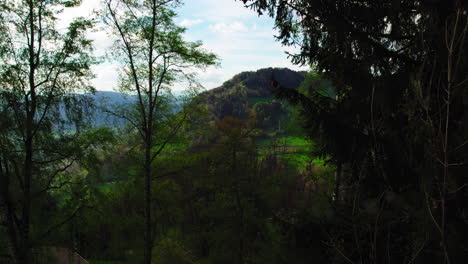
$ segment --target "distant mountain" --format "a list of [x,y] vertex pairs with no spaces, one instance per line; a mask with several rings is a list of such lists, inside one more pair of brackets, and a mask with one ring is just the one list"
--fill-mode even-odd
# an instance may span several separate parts
[[112,105],[119,105],[126,104],[134,102],[134,97],[129,95],[118,92],[108,91],[97,91],[94,95],[90,95],[94,98],[95,102],[101,105],[111,104]]
[[255,114],[260,128],[268,130],[277,129],[281,129],[281,119],[287,119],[287,111],[286,106],[274,98],[272,92],[271,80],[274,79],[282,86],[294,89],[298,88],[303,81],[305,77],[306,72],[298,72],[285,68],[267,68],[255,71],[239,73],[219,87],[200,94],[199,98],[199,103],[206,106],[211,116],[210,119],[215,120],[219,120],[227,116],[230,116],[242,119],[248,119],[250,114]]
[[[92,117],[91,117],[93,126],[101,126],[120,127],[125,125],[126,121],[119,117],[118,117],[110,112],[116,113],[120,112],[121,108],[126,108],[135,103],[137,98],[138,97],[122,93],[110,91],[98,91],[93,94],[87,94],[87,96],[90,96],[94,102],[95,106]],[[181,108],[180,104],[178,104],[176,98],[176,103],[173,104],[173,113],[179,112]]]
[[121,127],[126,124],[124,120],[116,116],[107,111],[117,112],[119,108],[127,106],[135,102],[135,97],[125,94],[117,92],[107,91],[98,91],[93,94],[86,94],[94,100],[95,108],[91,117],[92,126],[98,126]]

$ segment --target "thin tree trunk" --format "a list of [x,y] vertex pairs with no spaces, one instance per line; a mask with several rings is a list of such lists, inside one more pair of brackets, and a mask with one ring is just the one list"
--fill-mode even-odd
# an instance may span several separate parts
[[153,98],[158,96],[158,91],[156,91],[154,95],[153,86],[154,73],[153,70],[153,53],[155,37],[156,17],[157,6],[156,5],[156,0],[152,0],[152,26],[151,37],[149,45],[149,51],[148,68],[149,72],[148,77],[148,87],[149,91],[148,96],[148,115],[146,132],[145,169],[145,235],[144,264],[151,264],[152,260],[152,250],[153,244],[151,210],[151,165],[153,158],[151,153],[151,149],[153,144],[152,138],[153,130],[153,116],[155,109]]
[[235,192],[237,208],[238,217],[240,220],[239,227],[240,231],[239,238],[239,250],[238,252],[239,264],[243,264],[244,262],[244,246],[244,238],[243,240],[244,234],[244,214],[242,205],[241,201],[240,186],[240,181],[239,176],[237,172],[237,153],[236,149],[233,149],[232,154],[232,171],[234,175],[233,179],[234,178],[236,182],[236,192]]
[[21,242],[21,255],[19,261],[22,264],[29,264],[31,260],[30,229],[31,192],[31,184],[33,167],[33,163],[32,159],[33,155],[33,128],[33,123],[36,110],[35,72],[36,67],[35,62],[35,42],[34,37],[35,33],[34,26],[34,1],[30,0],[29,3],[29,26],[30,33],[28,50],[29,52],[29,90],[30,98],[26,98],[26,136],[25,141],[24,178],[24,183],[22,211],[22,221],[20,230]]
[[144,178],[145,200],[145,223],[144,246],[144,264],[151,264],[152,250],[152,232],[151,209],[151,146],[150,142],[147,142],[145,152]]
[[342,168],[342,163],[343,162],[339,161],[337,162],[337,166],[335,174],[335,191],[334,189],[335,195],[335,201],[338,201],[340,198],[340,188],[341,184]]

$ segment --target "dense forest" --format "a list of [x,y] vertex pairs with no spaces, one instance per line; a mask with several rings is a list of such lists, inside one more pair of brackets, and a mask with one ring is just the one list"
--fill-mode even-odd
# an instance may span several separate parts
[[[205,50],[201,41],[189,42],[184,37],[185,29],[174,22],[180,0],[103,0],[93,19],[75,18],[65,30],[57,25],[58,15],[65,9],[81,5],[81,0],[0,0],[0,263],[28,264],[63,263],[117,264],[314,263],[421,263],[468,263],[468,4],[463,0],[242,0],[237,3],[260,15],[273,17],[278,34],[275,38],[284,45],[299,47],[299,52],[288,54],[293,63],[310,67],[306,73],[282,68],[269,68],[239,73],[215,89],[202,91],[194,71],[220,64],[217,55]],[[97,92],[101,87],[92,87],[93,67],[103,60],[93,55],[93,43],[87,34],[93,30],[103,30],[115,41],[108,59],[119,66],[119,80],[114,92]],[[173,86],[184,82],[186,92],[174,94]]]

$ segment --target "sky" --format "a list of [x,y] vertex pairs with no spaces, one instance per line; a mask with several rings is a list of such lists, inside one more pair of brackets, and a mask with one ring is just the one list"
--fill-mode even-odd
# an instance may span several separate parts
[[[295,52],[294,48],[284,47],[274,39],[275,32],[273,19],[267,16],[258,16],[256,12],[244,7],[242,1],[228,0],[186,0],[175,10],[178,15],[175,21],[178,25],[186,27],[185,40],[190,41],[202,40],[203,48],[218,55],[221,65],[210,67],[198,73],[198,81],[207,89],[216,88],[236,74],[245,71],[254,71],[262,68],[273,67],[284,67],[296,70],[307,70],[307,67],[300,67],[292,64],[284,51]],[[113,91],[117,84],[117,66],[108,61],[106,61],[94,67],[96,78],[92,81],[97,90]],[[61,15],[61,25],[67,25],[74,16],[89,16],[93,9],[99,8],[101,0],[84,0],[80,7],[66,9]],[[111,46],[112,42],[105,32],[97,30],[89,35],[94,41],[96,55],[103,55]],[[184,89],[183,85],[179,84],[174,89],[179,91]]]

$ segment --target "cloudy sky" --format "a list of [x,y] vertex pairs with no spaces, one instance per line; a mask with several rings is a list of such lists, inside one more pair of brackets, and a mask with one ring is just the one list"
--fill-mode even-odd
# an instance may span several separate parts
[[[284,51],[293,51],[293,49],[283,47],[273,39],[276,32],[273,28],[274,22],[271,18],[264,16],[259,17],[254,11],[244,7],[242,1],[228,0],[185,0],[182,6],[175,10],[178,14],[176,23],[187,28],[186,39],[190,41],[202,40],[204,48],[218,55],[221,63],[219,67],[211,67],[199,74],[198,79],[206,89],[211,89],[219,86],[236,74],[243,71],[251,71],[267,67],[285,67],[297,70],[307,70],[291,64]],[[94,81],[95,87],[99,90],[113,90],[116,85],[116,67],[109,62],[105,62],[95,67],[97,77]],[[68,23],[74,15],[86,16],[92,13],[92,9],[99,8],[100,0],[83,0],[83,4],[77,8],[67,9],[62,15],[63,24]],[[96,54],[102,54],[109,49],[111,42],[106,34],[98,31],[91,34],[91,38],[95,40]],[[183,87],[176,87],[179,91]]]

